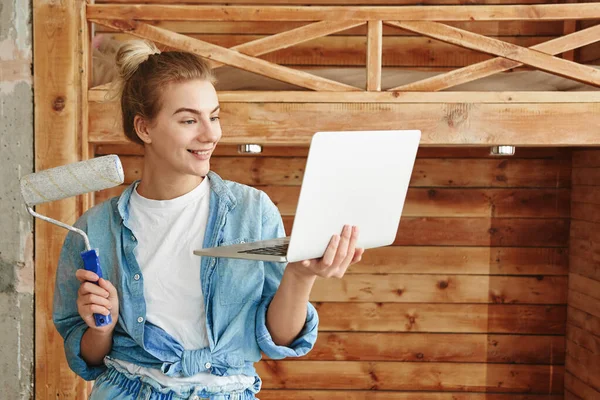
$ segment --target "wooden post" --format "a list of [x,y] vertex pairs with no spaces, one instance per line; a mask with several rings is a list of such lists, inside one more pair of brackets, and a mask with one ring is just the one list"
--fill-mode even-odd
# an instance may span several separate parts
[[382,20],[370,20],[368,24],[367,51],[367,91],[381,91],[382,59]]
[[[82,147],[82,106],[83,96],[82,83],[85,78],[83,45],[86,34],[85,10],[86,4],[84,0],[41,0],[33,2],[34,40],[35,135],[35,170],[38,171],[80,160]],[[66,234],[65,230],[43,221],[35,220],[35,334],[36,357],[35,370],[35,394],[37,399],[87,399],[87,384],[70,371],[65,359],[62,339],[52,324],[52,307],[56,266],[62,243]],[[37,211],[44,215],[72,224],[81,210],[80,199],[71,198],[38,206]]]

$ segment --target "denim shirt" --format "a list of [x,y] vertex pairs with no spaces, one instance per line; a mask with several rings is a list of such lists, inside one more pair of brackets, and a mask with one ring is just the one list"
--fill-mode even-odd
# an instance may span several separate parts
[[[146,321],[146,307],[143,288],[144,281],[141,269],[133,255],[137,240],[128,226],[130,196],[135,187],[133,183],[122,194],[90,209],[74,225],[86,232],[92,247],[98,249],[103,276],[117,288],[119,301],[119,319],[114,331],[110,357],[131,362],[141,366],[161,369],[167,376],[191,376],[204,371],[220,376],[240,374],[257,377],[253,363],[261,359],[261,351],[272,359],[302,356],[312,349],[317,336],[318,317],[315,308],[308,302],[305,326],[289,347],[275,344],[266,326],[266,311],[278,287],[286,264],[236,259],[201,257],[198,262],[201,269],[201,282],[204,299],[209,347],[187,351],[173,337],[157,326]],[[277,208],[264,192],[236,183],[222,180],[216,173],[208,172],[211,185],[209,214],[204,241],[204,248],[284,236],[283,222]],[[75,275],[76,270],[84,267],[79,253],[86,250],[81,235],[69,232],[63,245],[57,271],[54,297],[53,322],[63,338],[67,360],[71,369],[86,380],[93,380],[105,370],[106,366],[90,366],[82,358],[80,348],[81,340],[87,326],[78,313],[76,301],[80,284]]]

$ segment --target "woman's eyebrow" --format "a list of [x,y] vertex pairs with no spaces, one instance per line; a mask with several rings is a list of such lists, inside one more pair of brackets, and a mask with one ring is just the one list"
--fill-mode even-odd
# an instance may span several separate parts
[[[200,115],[202,114],[201,111],[191,108],[181,107],[183,108],[179,108],[172,114],[174,115],[181,112],[188,112],[193,114]],[[220,109],[220,105],[218,105],[208,114],[212,114],[215,112]]]

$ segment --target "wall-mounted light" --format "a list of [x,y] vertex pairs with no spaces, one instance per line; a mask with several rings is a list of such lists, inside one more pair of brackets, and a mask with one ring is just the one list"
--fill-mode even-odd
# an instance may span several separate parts
[[243,144],[238,146],[238,153],[243,154],[258,154],[262,152],[262,145],[256,144]]
[[497,156],[511,156],[515,154],[515,146],[503,145],[499,145],[501,146],[494,146],[491,148],[490,155]]

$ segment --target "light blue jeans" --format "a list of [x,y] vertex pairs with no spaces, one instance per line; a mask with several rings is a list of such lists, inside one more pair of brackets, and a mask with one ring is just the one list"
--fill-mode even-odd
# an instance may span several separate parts
[[216,393],[192,386],[173,389],[166,389],[150,378],[146,377],[141,377],[132,375],[125,371],[120,371],[111,366],[96,379],[92,392],[90,396],[90,400],[245,400],[256,399],[255,394],[258,388],[254,387],[241,391],[225,393]]

